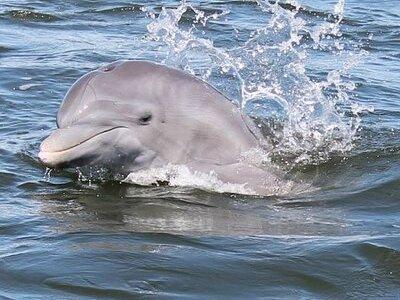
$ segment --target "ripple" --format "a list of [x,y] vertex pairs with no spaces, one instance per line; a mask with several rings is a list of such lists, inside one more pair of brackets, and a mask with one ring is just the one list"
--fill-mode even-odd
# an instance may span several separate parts
[[77,295],[86,296],[90,295],[91,296],[95,295],[99,297],[122,298],[128,298],[133,297],[137,294],[148,294],[146,293],[136,293],[132,291],[127,288],[119,287],[114,289],[112,288],[101,288],[102,282],[97,283],[98,279],[95,275],[83,274],[79,277],[75,276],[56,277],[47,279],[44,282],[44,284],[52,288]]
[[400,279],[400,250],[374,242],[365,242],[357,247],[359,252],[361,256],[365,258],[368,263],[374,268],[376,272],[382,275],[389,275],[393,279]]
[[2,171],[1,173],[0,171],[0,188],[5,187],[7,187],[12,184],[16,184],[14,183],[17,182],[17,175],[9,172]]

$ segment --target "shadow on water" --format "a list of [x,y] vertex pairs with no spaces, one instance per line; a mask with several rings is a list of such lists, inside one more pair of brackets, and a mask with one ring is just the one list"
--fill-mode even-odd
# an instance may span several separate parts
[[[99,184],[94,183],[77,186],[73,183],[50,187],[58,190],[43,194],[37,194],[35,198],[41,200],[41,213],[54,218],[61,218],[64,227],[67,220],[68,230],[77,231],[95,230],[141,232],[153,232],[190,235],[205,235],[240,236],[266,234],[271,235],[313,235],[319,232],[324,232],[328,234],[340,234],[336,224],[331,224],[326,220],[318,219],[318,214],[314,220],[307,212],[299,210],[295,213],[291,208],[283,209],[276,205],[281,199],[253,197],[233,194],[217,194],[189,188],[159,187],[142,187],[114,182]],[[303,221],[305,217],[309,219],[308,223]]]

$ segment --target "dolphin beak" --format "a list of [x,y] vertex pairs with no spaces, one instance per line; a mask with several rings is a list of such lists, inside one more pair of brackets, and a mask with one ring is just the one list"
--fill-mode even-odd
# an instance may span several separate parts
[[117,126],[98,126],[78,125],[70,127],[56,130],[41,143],[38,157],[42,164],[50,168],[55,168],[74,167],[83,165],[90,161],[94,161],[100,152],[99,148],[104,147],[105,141],[112,141],[112,139],[105,139],[104,136],[111,131],[119,129],[124,129],[127,127]]

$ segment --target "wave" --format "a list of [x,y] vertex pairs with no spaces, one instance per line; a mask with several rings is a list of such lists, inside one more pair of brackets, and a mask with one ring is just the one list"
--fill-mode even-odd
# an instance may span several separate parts
[[[83,11],[80,13],[90,13],[111,15],[112,14],[121,14],[146,13],[150,13],[157,17],[162,13],[163,9],[174,9],[174,6],[148,5],[132,4],[125,6],[119,6],[103,8],[95,8]],[[195,5],[190,5],[188,10],[183,13],[179,21],[180,24],[191,24],[198,21],[198,17],[197,13],[201,11],[201,13],[210,14],[219,14],[223,13],[223,9],[204,7],[206,6],[199,7]]]
[[13,51],[15,49],[10,47],[5,46],[1,46],[0,44],[0,53],[4,53]]
[[11,10],[5,12],[1,14],[1,16],[20,21],[37,22],[54,22],[62,20],[63,19],[59,17],[52,14],[40,12],[38,12],[30,10]]
[[84,13],[90,13],[109,14],[120,14],[131,13],[137,11],[142,11],[140,10],[144,7],[141,5],[135,4],[131,4],[133,5],[121,6],[111,7],[102,9],[98,9],[96,8],[83,11],[81,12]]

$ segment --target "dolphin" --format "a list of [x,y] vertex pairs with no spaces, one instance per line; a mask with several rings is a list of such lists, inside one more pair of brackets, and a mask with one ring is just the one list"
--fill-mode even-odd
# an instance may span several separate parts
[[225,96],[205,81],[179,70],[148,61],[117,61],[84,75],[74,83],[65,96],[57,115],[57,129],[41,143],[38,158],[45,166],[51,168],[62,168],[92,166],[101,166],[120,174],[126,174],[169,165],[184,165],[196,172],[213,173],[223,182],[245,185],[256,194],[264,195],[273,193],[272,181],[278,181],[277,177],[259,167],[243,161],[243,154],[261,147],[260,133],[252,120]]

